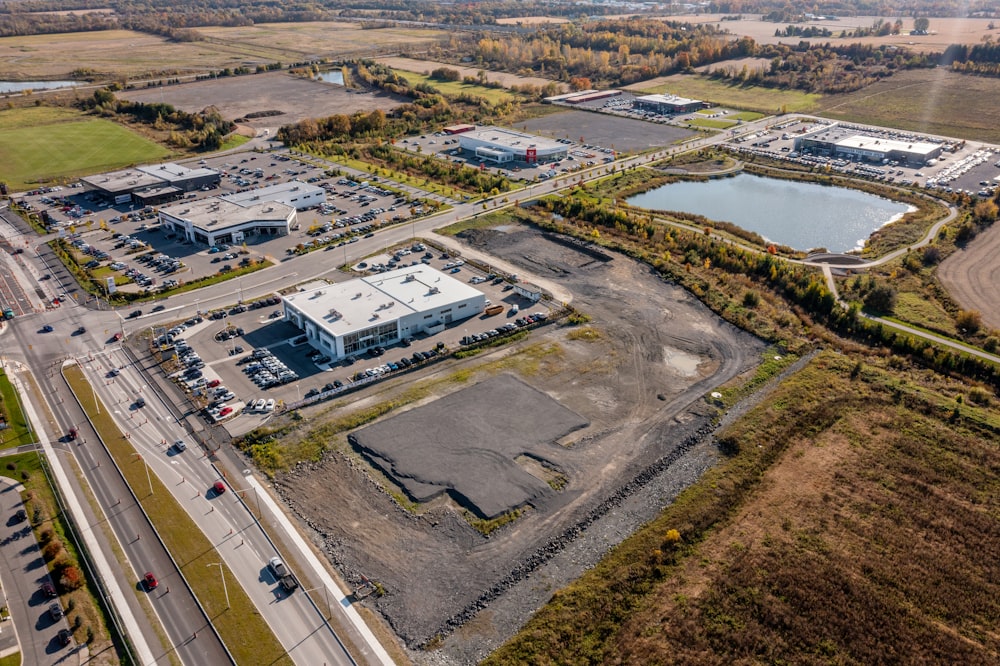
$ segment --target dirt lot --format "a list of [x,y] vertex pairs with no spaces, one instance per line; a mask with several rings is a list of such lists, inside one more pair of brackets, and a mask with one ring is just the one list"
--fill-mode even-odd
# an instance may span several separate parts
[[611,148],[620,152],[639,152],[653,148],[673,145],[695,134],[690,130],[606,114],[582,111],[566,111],[559,113],[555,113],[516,124],[516,128],[535,133],[556,138],[567,138],[582,143]]
[[[393,68],[420,74],[428,73],[437,68],[444,67],[458,71],[463,78],[467,76],[477,77],[480,68],[461,66],[433,61],[412,59],[403,57],[384,57],[377,60]],[[553,80],[536,77],[526,77],[503,72],[487,71],[486,75],[487,81],[496,81],[508,88],[515,85],[523,85],[527,84],[542,87],[552,82]],[[565,86],[559,84],[560,90],[565,90]]]
[[996,259],[1000,250],[1000,225],[994,224],[978,236],[964,249],[960,249],[948,257],[939,267],[938,276],[952,297],[967,309],[980,311],[984,325],[1000,330],[1000,303],[995,296],[1000,288],[1000,265]]
[[[574,305],[594,318],[587,327],[546,326],[515,347],[459,361],[448,361],[426,376],[412,377],[369,398],[362,394],[351,407],[364,410],[416,384],[436,387],[424,405],[502,373],[511,373],[590,423],[560,441],[558,477],[517,521],[485,537],[470,526],[454,503],[443,497],[410,511],[396,504],[357,453],[332,453],[317,463],[303,463],[274,484],[347,580],[357,584],[362,573],[386,586],[386,597],[370,601],[407,645],[414,648],[440,634],[446,637],[437,651],[412,653],[417,663],[466,664],[481,658],[517,629],[539,605],[649,518],[711,463],[713,451],[705,436],[713,409],[701,399],[707,392],[756,364],[764,345],[718,319],[687,293],[654,277],[645,267],[618,255],[604,262],[519,225],[466,232],[466,241],[540,277],[559,281],[573,293]],[[494,391],[479,402],[504,410],[504,391]],[[440,416],[456,424],[472,416],[453,410]],[[541,471],[528,465],[525,470],[540,479]]]
[[148,103],[165,102],[188,112],[200,111],[211,105],[219,109],[225,118],[234,119],[241,118],[253,112],[280,111],[280,115],[273,115],[248,120],[245,124],[257,128],[272,128],[310,118],[320,118],[338,114],[349,114],[356,111],[389,110],[406,100],[384,93],[356,93],[339,86],[294,76],[283,72],[272,72],[263,74],[208,80],[158,88],[130,90],[118,93],[119,97]]

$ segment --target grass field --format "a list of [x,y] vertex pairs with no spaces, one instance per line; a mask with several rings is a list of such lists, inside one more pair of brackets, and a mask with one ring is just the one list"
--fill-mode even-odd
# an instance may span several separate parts
[[0,448],[8,448],[30,443],[34,441],[29,429],[27,420],[22,412],[16,392],[5,372],[0,369],[0,416],[5,420],[7,427],[0,431]]
[[169,154],[166,149],[108,120],[87,117],[73,110],[44,107],[27,107],[0,111],[0,153],[4,156],[0,163],[0,179],[5,181],[15,190],[25,189],[38,182],[49,182],[161,159]]
[[715,129],[728,129],[739,124],[735,121],[733,121],[705,118],[699,118],[701,117],[692,119],[686,122],[691,126]]
[[778,90],[764,87],[731,85],[698,76],[682,74],[656,78],[648,81],[631,85],[627,89],[645,94],[658,93],[669,93],[695,99],[710,101],[724,107],[759,112],[767,115],[780,113],[782,109],[789,113],[799,112],[803,113],[815,111],[819,107],[820,95],[791,90]]
[[137,498],[216,628],[223,641],[238,663],[292,664],[280,644],[228,567],[223,564],[223,575],[228,581],[229,608],[227,610],[225,592],[218,570],[211,566],[223,561],[222,557],[157,476],[148,476],[143,461],[136,456],[136,451],[122,433],[104,405],[95,397],[79,366],[69,366],[64,371],[67,380]]
[[514,98],[512,94],[501,89],[495,89],[473,84],[465,84],[460,81],[441,81],[413,72],[402,70],[395,70],[413,86],[423,84],[430,85],[446,96],[455,97],[463,94],[472,95],[483,98],[493,104],[503,103]]
[[818,115],[836,119],[994,143],[1000,142],[1000,126],[996,121],[996,100],[1000,98],[1000,79],[964,75],[938,69],[903,71],[859,91],[824,97],[815,111]]

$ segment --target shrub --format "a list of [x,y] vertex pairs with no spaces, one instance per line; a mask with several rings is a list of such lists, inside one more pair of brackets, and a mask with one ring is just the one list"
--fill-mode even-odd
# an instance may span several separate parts
[[42,552],[44,559],[49,562],[53,561],[63,553],[63,545],[59,539],[54,538],[43,547]]
[[887,285],[877,285],[865,296],[864,301],[865,307],[876,312],[887,313],[891,313],[895,307],[896,297],[896,291]]
[[72,591],[78,589],[83,586],[84,580],[78,567],[74,565],[67,565],[62,568],[58,579],[60,586],[67,591]]
[[760,298],[756,292],[752,291],[745,291],[743,298],[743,306],[749,308],[755,308],[759,304]]
[[976,333],[981,327],[981,315],[978,311],[972,310],[967,311],[963,310],[958,313],[956,320],[956,326],[961,330],[967,333],[972,334]]

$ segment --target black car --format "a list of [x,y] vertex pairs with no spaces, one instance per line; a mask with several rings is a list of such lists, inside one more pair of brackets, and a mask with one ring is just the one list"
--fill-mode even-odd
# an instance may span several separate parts
[[61,629],[58,633],[57,639],[62,646],[67,646],[71,643],[72,639],[72,633],[67,629]]
[[136,310],[132,312],[131,312],[129,316],[129,318],[136,318],[142,316],[143,312],[142,310]]
[[86,333],[86,328],[82,326],[80,326],[74,331],[73,335],[76,336]]
[[161,304],[154,307],[152,311],[155,312],[159,312],[165,310],[165,306]]
[[321,390],[314,388],[307,391],[307,392],[305,396],[306,398],[310,398],[320,394]]
[[330,383],[326,383],[328,384],[324,385],[323,389],[324,393],[326,391],[334,390],[332,389],[336,388],[334,384]]

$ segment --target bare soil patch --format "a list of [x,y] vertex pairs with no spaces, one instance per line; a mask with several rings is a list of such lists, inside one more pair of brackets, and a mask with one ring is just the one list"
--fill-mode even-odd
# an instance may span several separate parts
[[267,73],[200,81],[169,86],[122,91],[118,94],[121,98],[149,103],[165,102],[186,111],[195,112],[214,105],[228,119],[244,118],[254,112],[279,111],[281,115],[271,115],[248,119],[243,123],[254,128],[274,127],[294,123],[306,118],[318,118],[358,111],[366,112],[378,109],[389,110],[404,102],[403,98],[380,92],[352,92],[344,87],[296,76],[283,72]]
[[[434,70],[443,67],[458,71],[463,78],[467,76],[476,77],[482,69],[427,60],[420,60],[402,57],[384,57],[376,59],[392,68],[422,74],[429,73]],[[543,87],[554,81],[538,77],[522,76],[502,72],[486,71],[486,80],[493,82],[497,82],[507,88],[517,85],[531,85],[539,87]],[[565,90],[565,85],[559,84],[560,90]]]
[[960,248],[952,254],[939,266],[937,275],[951,296],[967,310],[977,310],[981,313],[983,323],[992,328],[1000,330],[1000,301],[995,297],[1000,290],[1000,262],[996,261],[1000,253],[1000,225],[994,224],[980,234],[964,248]]
[[[462,518],[461,507],[441,497],[408,512],[399,506],[379,481],[381,475],[352,452],[335,452],[316,463],[304,463],[275,481],[275,486],[348,581],[356,583],[361,573],[385,585],[386,596],[370,601],[407,645],[414,648],[440,634],[447,636],[436,653],[414,652],[414,660],[423,663],[472,663],[512,634],[556,588],[570,581],[662,508],[664,502],[698,477],[712,459],[708,445],[699,446],[714,411],[701,396],[758,363],[764,345],[716,317],[686,291],[662,281],[641,264],[617,255],[605,262],[518,224],[500,228],[470,230],[461,235],[467,243],[573,292],[574,306],[592,316],[590,336],[570,336],[576,328],[549,325],[513,347],[459,361],[449,360],[424,376],[412,376],[372,398],[360,397],[358,407],[365,410],[414,386],[440,380],[425,405],[497,374],[510,373],[590,423],[560,441],[558,464],[566,484],[529,501],[530,511],[486,538]],[[504,391],[494,391],[487,402],[504,411]],[[451,422],[476,417],[453,412]],[[347,405],[334,410],[342,417]]]

